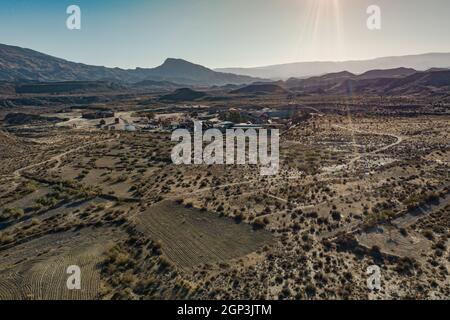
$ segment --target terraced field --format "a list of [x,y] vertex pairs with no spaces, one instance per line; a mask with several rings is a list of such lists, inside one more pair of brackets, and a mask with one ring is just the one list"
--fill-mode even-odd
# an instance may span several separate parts
[[155,240],[161,241],[163,253],[174,263],[182,269],[188,269],[201,264],[227,261],[244,256],[261,248],[272,241],[272,236],[270,232],[263,230],[253,231],[251,226],[243,223],[238,224],[231,219],[220,217],[213,213],[206,212],[193,208],[188,208],[171,201],[164,201],[147,209],[143,214],[139,216],[137,225],[140,231],[147,233]]
[[401,234],[398,229],[390,227],[380,226],[360,236],[356,237],[360,244],[370,249],[374,246],[378,246],[383,252],[397,256],[404,257],[411,257],[422,261],[422,255],[430,251],[432,243],[421,235],[417,233],[411,233],[406,237]]
[[[17,300],[26,299],[53,300],[94,299],[98,298],[100,287],[100,273],[98,267],[99,262],[102,261],[103,254],[112,244],[110,239],[114,239],[115,232],[107,229],[85,229],[78,232],[71,231],[45,236],[0,252],[0,300],[10,299]],[[70,265],[78,265],[81,270],[81,290],[68,290],[66,285],[69,275],[65,272]]]

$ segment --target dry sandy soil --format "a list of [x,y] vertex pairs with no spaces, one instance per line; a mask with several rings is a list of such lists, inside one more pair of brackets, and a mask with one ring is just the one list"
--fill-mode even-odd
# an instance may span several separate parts
[[[2,173],[0,188],[0,299],[213,299],[232,298],[255,299],[447,299],[450,295],[449,268],[449,204],[450,116],[419,115],[414,117],[361,114],[350,117],[339,110],[324,109],[320,117],[312,117],[286,131],[281,140],[281,168],[278,176],[260,177],[258,166],[223,166],[213,165],[177,166],[172,164],[170,134],[162,132],[108,132],[94,127],[73,129],[55,126],[32,126],[4,127],[0,134],[0,166]],[[82,268],[82,291],[66,290],[67,266],[75,264]],[[381,291],[368,291],[366,269],[373,264],[380,266],[383,275]],[[249,102],[265,105],[272,101],[255,98]]]

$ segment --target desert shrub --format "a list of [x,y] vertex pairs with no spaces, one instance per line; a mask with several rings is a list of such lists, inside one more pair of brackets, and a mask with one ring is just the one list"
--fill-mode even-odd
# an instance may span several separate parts
[[31,207],[31,210],[35,212],[36,212],[42,209],[42,205],[41,204],[37,204],[37,203]]
[[431,192],[432,193],[426,193],[414,194],[409,197],[405,200],[404,199],[403,203],[407,208],[409,210],[413,210],[428,203],[439,203],[440,199],[439,194]]
[[242,212],[238,212],[234,217],[234,219],[236,223],[241,223],[243,219],[243,215]]
[[256,219],[253,223],[252,226],[254,230],[257,230],[264,229],[266,225],[264,221],[260,219]]
[[106,207],[105,204],[99,204],[99,206],[98,204],[94,210],[95,212],[104,211]]
[[126,174],[123,174],[119,176],[116,179],[116,183],[119,183],[127,181],[128,177]]
[[305,292],[308,296],[309,297],[314,297],[316,294],[316,289],[314,285],[311,282],[307,283],[307,284],[305,288]]
[[21,218],[24,214],[24,210],[21,208],[6,208],[3,213],[3,214],[5,217],[6,218],[11,218],[11,217],[15,219]]
[[27,182],[23,187],[23,191],[26,193],[31,193],[37,190],[38,189],[38,185],[36,183],[29,181],[31,182]]
[[424,230],[423,233],[423,234],[427,239],[432,240],[434,239],[434,235],[432,231],[427,229],[428,230]]
[[338,211],[334,210],[331,213],[331,215],[333,219],[333,220],[338,221],[342,220],[341,219],[341,215]]
[[405,257],[399,259],[395,268],[395,269],[398,273],[406,275],[411,276],[414,274],[414,269],[416,268],[417,264],[415,260],[411,258],[407,257]]
[[164,256],[160,256],[159,259],[159,265],[158,272],[160,272],[160,273],[165,271],[171,266],[171,262],[165,257]]
[[136,281],[136,278],[132,272],[132,270],[127,270],[126,272],[122,274],[121,278],[122,282],[128,285],[130,285]]
[[2,245],[7,244],[13,242],[14,238],[8,233],[6,232],[0,232],[0,244]]

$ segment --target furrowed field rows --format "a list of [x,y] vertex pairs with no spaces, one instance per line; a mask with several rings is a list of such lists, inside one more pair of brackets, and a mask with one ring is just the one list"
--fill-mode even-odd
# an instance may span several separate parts
[[263,230],[253,231],[250,225],[235,223],[232,219],[219,217],[215,214],[206,212],[191,208],[187,208],[170,201],[165,201],[149,208],[140,218],[139,228],[144,232],[148,232],[153,239],[161,241],[163,253],[173,262],[181,268],[191,268],[199,264],[227,261],[244,256],[261,248],[266,244],[270,243],[272,237],[270,233]]
[[[12,299],[16,300],[27,299],[50,300],[64,300],[93,299],[98,298],[100,285],[99,263],[104,259],[103,254],[112,243],[109,242],[108,230],[84,230],[80,232],[65,232],[60,234],[50,235],[22,244],[13,249],[9,249],[0,253],[1,262],[0,273],[0,299]],[[68,290],[67,285],[67,280],[70,275],[65,272],[70,265],[78,265],[81,270],[81,290]]]

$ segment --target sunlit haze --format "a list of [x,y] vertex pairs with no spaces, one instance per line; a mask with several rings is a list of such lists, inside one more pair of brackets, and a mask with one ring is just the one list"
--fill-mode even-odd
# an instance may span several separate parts
[[[301,61],[346,60],[432,52],[450,52],[448,36],[450,29],[450,2],[446,0],[376,0],[245,0],[186,0],[182,1],[160,0],[38,1],[21,0],[11,1],[2,0],[0,14],[0,42],[29,48],[74,61],[92,64],[127,68],[156,66],[169,57],[181,58],[212,67],[247,67]],[[69,31],[65,25],[67,5],[78,4],[82,11],[82,30]],[[381,7],[382,26],[381,30],[370,31],[366,26],[367,15],[366,10],[371,3]]]

